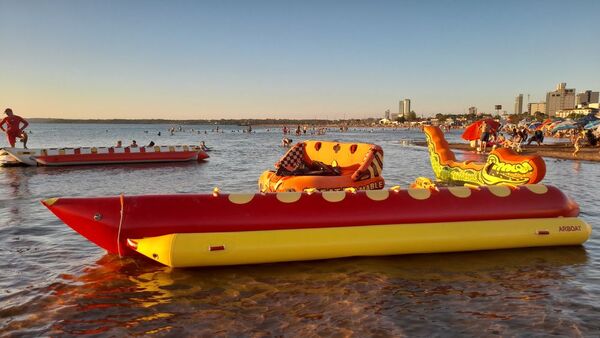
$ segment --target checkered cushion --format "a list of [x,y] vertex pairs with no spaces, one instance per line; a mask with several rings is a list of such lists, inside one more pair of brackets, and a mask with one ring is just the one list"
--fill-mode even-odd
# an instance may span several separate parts
[[282,167],[289,171],[292,171],[296,169],[304,162],[303,157],[304,159],[304,151],[305,143],[298,143],[287,152],[274,166],[278,169]]

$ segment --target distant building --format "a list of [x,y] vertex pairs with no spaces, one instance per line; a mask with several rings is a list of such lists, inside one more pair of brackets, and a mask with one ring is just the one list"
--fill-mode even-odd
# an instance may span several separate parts
[[523,112],[523,94],[518,94],[515,99],[515,104],[514,113],[517,114],[522,114]]
[[399,102],[399,116],[402,116],[406,118],[408,113],[410,113],[411,109],[411,103],[410,99],[404,99],[400,101]]
[[537,103],[529,103],[528,106],[528,110],[529,114],[534,115],[539,112],[540,113],[545,113],[546,111],[546,103],[544,102],[541,102]]
[[578,108],[582,108],[587,106],[591,103],[598,103],[599,101],[599,92],[592,92],[591,90],[587,90],[584,92],[580,93],[576,95],[576,105]]
[[546,114],[551,117],[556,116],[556,112],[567,109],[571,109],[575,108],[575,89],[566,89],[566,83],[558,83],[556,91],[548,92],[546,98]]
[[394,121],[398,120],[399,116],[399,114],[393,113],[391,115],[391,120]]
[[473,107],[469,107],[468,109],[468,113],[470,114],[474,114],[477,115],[478,110],[477,107],[471,106]]
[[390,111],[389,109],[385,111],[384,114],[384,119],[390,120]]
[[557,111],[555,116],[557,117],[566,118],[573,114],[575,115],[584,116],[593,113],[597,114],[599,110],[600,109],[594,108],[578,108],[574,109],[566,109]]

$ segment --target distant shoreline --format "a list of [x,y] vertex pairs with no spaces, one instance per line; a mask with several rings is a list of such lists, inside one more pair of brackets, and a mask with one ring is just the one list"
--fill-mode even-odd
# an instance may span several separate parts
[[287,119],[196,119],[190,120],[168,119],[73,119],[51,118],[28,118],[28,122],[41,123],[53,123],[74,124],[78,123],[95,124],[162,124],[185,125],[225,125],[248,126],[277,126],[286,125],[290,126],[301,125],[326,126],[330,125],[354,127],[355,126],[370,126],[378,121],[375,119],[343,120],[330,120],[308,119],[299,120]]

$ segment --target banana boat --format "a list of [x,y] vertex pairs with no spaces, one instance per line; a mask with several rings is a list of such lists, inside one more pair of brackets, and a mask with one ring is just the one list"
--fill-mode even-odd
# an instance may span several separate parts
[[336,258],[344,257],[448,252],[582,244],[590,237],[591,227],[578,217],[579,206],[555,187],[542,185],[524,185],[517,187],[498,186],[480,187],[444,187],[432,189],[400,189],[396,186],[388,190],[260,193],[254,194],[224,194],[216,191],[212,194],[186,194],[46,199],[42,203],[61,220],[83,236],[111,253],[127,256],[140,254],[170,267],[188,267],[263,263]]
[[180,146],[104,147],[55,148],[30,149],[14,148],[3,148],[5,159],[8,160],[30,166],[54,166],[77,165],[132,163],[167,162],[177,162],[203,160],[209,157],[199,146],[178,145]]

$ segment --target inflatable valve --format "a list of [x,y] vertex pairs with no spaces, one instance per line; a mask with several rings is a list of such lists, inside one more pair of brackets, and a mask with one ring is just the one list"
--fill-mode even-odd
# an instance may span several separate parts
[[395,193],[400,192],[401,188],[399,185],[395,185],[397,186],[393,186],[388,190],[392,191],[397,192]]
[[512,190],[517,190],[521,188],[517,185],[506,182],[503,182],[498,184],[500,186],[506,186],[510,188]]
[[308,189],[304,189],[304,192],[308,194],[308,195],[312,195],[313,193],[319,191],[315,188],[306,188]]

